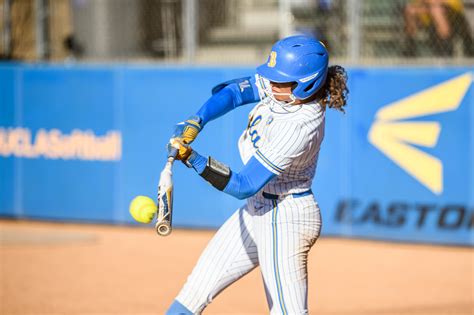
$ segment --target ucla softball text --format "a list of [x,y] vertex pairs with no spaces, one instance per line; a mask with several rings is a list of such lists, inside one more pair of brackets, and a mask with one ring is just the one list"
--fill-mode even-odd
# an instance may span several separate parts
[[99,136],[90,130],[83,130],[75,129],[69,134],[63,134],[60,130],[56,129],[46,130],[40,128],[35,134],[28,128],[0,128],[0,156],[7,157],[11,156],[25,158],[32,158],[61,159],[70,160],[74,159],[92,161],[117,161],[121,159],[122,151],[122,142],[121,133],[116,130],[109,130],[104,136]]

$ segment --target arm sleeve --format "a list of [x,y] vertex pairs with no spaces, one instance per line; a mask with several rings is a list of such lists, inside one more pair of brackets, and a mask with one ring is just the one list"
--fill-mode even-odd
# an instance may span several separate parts
[[245,199],[250,197],[254,195],[259,191],[272,179],[277,175],[270,171],[256,159],[252,157],[239,173],[232,173],[231,177],[229,182],[223,191],[239,199]]
[[[228,194],[240,199],[245,199],[254,195],[259,191],[272,179],[277,175],[270,171],[256,159],[252,157],[239,173],[231,172],[231,176],[229,181],[223,191]],[[194,151],[188,160],[199,175],[201,174],[206,166],[207,159]]]
[[239,106],[259,101],[260,99],[255,77],[247,77],[249,78],[238,79],[226,82],[214,88],[215,93],[208,100],[198,111],[196,115],[200,117],[203,126],[209,122],[225,114],[235,108]]
[[311,135],[305,127],[304,125],[293,122],[287,122],[281,121],[274,124],[270,128],[269,134],[266,141],[262,145],[254,154],[255,158],[270,171],[277,175],[283,173],[285,169],[289,167],[295,159],[301,156],[305,151],[310,141]]

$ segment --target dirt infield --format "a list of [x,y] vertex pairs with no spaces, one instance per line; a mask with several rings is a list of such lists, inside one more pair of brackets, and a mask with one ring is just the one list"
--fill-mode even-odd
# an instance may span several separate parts
[[[163,314],[184,282],[202,250],[214,232],[176,230],[169,238],[157,237],[152,228],[142,228],[73,224],[44,223],[0,220],[0,314]],[[469,248],[455,248],[322,238],[311,251],[309,265],[309,305],[311,314],[474,314],[474,250]],[[207,309],[205,314],[268,314],[259,268],[250,274],[223,292]]]

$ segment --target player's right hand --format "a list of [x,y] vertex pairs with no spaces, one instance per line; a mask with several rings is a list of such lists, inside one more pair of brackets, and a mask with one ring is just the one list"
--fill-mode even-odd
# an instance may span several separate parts
[[200,117],[196,116],[192,116],[185,121],[178,123],[175,127],[175,129],[171,138],[181,139],[184,144],[189,144],[193,142],[202,128],[201,121]]
[[167,146],[168,153],[168,157],[173,155],[176,160],[180,160],[186,163],[187,159],[188,159],[192,152],[192,148],[188,145],[183,142],[184,141],[179,138],[171,138]]

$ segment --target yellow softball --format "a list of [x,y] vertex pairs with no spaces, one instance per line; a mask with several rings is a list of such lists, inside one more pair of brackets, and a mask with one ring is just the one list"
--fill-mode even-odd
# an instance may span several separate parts
[[150,223],[153,219],[154,216],[157,211],[157,207],[152,199],[146,196],[136,196],[131,202],[129,207],[129,211],[131,215],[137,222],[144,223]]

